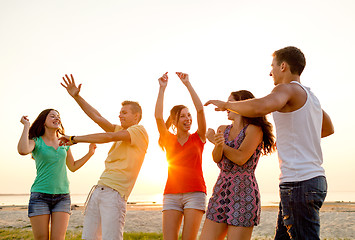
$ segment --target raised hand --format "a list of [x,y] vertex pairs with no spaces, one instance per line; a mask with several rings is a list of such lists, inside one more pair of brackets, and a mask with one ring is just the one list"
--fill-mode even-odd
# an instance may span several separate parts
[[214,129],[210,128],[207,130],[206,137],[210,142],[214,144],[215,142],[215,133]]
[[76,86],[73,75],[71,73],[70,77],[66,74],[64,78],[63,76],[64,85],[62,82],[61,84],[68,92],[72,97],[79,95],[81,89],[81,85],[83,84],[78,84],[80,85]]
[[228,110],[225,107],[225,102],[218,100],[211,100],[207,101],[204,105],[204,106],[208,106],[208,105],[212,104],[216,106],[215,110],[218,111],[223,111]]
[[179,77],[182,82],[182,83],[186,85],[188,82],[189,84],[189,78],[188,74],[180,72],[176,72],[177,76]]
[[166,72],[166,73],[162,75],[163,76],[158,79],[159,83],[160,86],[165,88],[167,86],[168,80],[168,72]]
[[91,153],[93,155],[94,154],[97,147],[95,143],[90,143],[89,148],[89,153]]
[[223,133],[220,131],[219,131],[215,134],[214,139],[215,137],[215,145],[223,145],[225,143],[225,139]]
[[29,125],[30,123],[28,117],[29,116],[22,116],[21,120],[19,121],[24,125]]

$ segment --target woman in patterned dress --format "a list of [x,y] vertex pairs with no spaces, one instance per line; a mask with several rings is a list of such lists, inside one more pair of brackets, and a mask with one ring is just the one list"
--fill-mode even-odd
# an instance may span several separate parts
[[[209,201],[206,217],[200,239],[224,239],[226,235],[230,239],[250,239],[252,234],[253,227],[258,225],[260,220],[260,196],[257,182],[255,176],[255,171],[260,155],[271,153],[275,148],[275,143],[272,131],[272,125],[267,121],[266,117],[250,118],[244,117],[234,112],[228,111],[228,119],[234,122],[229,126],[223,125],[219,127],[216,134],[213,129],[208,130],[207,137],[215,146],[212,153],[213,159],[218,165],[220,169],[220,173],[214,188],[212,196]],[[254,98],[253,94],[245,90],[234,92],[233,91],[227,101],[239,101]]]

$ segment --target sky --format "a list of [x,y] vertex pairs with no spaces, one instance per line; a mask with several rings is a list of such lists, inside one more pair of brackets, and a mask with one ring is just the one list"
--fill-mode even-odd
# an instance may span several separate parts
[[[164,113],[166,117],[171,107],[177,104],[188,105],[194,120],[191,132],[197,131],[196,113],[187,90],[174,73],[180,71],[189,74],[191,83],[203,102],[212,99],[227,100],[230,92],[245,89],[250,91],[257,97],[263,97],[273,89],[273,79],[269,76],[273,51],[288,46],[296,46],[305,53],[307,65],[301,77],[301,83],[309,87],[318,97],[324,110],[331,116],[335,129],[335,134],[322,140],[324,165],[328,181],[329,192],[349,192],[345,199],[355,190],[355,158],[351,151],[355,132],[353,127],[355,82],[353,76],[355,49],[355,14],[355,2],[351,0],[301,0],[296,2],[287,0],[254,1],[238,0],[217,1],[199,0],[168,1],[164,0],[136,1],[107,0],[103,1],[84,0],[68,1],[50,1],[0,0],[0,153],[0,193],[28,193],[36,175],[35,164],[30,155],[20,156],[17,152],[17,144],[23,129],[20,119],[22,115],[27,115],[31,122],[46,108],[54,108],[60,112],[67,135],[79,135],[102,132],[81,110],[60,84],[65,74],[73,74],[77,83],[82,83],[81,95],[110,122],[119,124],[118,117],[122,100],[137,100],[143,108],[142,124],[147,130],[151,141],[132,195],[162,194],[167,175],[167,165],[164,152],[158,147],[158,133],[154,117],[154,108],[159,86],[157,79],[165,72],[169,72],[169,81],[165,96]],[[99,178],[104,168],[104,162],[111,144],[99,144],[93,158],[74,174],[68,171],[71,193],[86,194]],[[270,156],[261,156],[256,174],[262,196],[271,193],[277,194],[278,188],[279,166],[276,152]],[[213,146],[209,141],[205,146],[203,157],[203,167],[208,193],[211,193],[219,172],[211,157]],[[220,125],[229,123],[225,112],[214,112],[213,106],[207,106],[205,110],[208,127],[216,129]],[[77,144],[71,148],[75,159],[81,158],[88,150],[88,144]]]

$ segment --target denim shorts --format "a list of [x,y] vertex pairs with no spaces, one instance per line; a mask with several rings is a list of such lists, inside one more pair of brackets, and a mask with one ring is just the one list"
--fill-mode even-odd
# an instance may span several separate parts
[[282,183],[280,185],[280,199],[281,197],[275,239],[300,239],[304,240],[313,239],[320,239],[320,222],[319,211],[325,199],[327,192],[327,182],[325,176],[319,176],[305,181]]
[[28,209],[28,217],[32,217],[34,216],[50,214],[53,212],[65,212],[69,214],[71,214],[71,203],[70,194],[50,194],[38,192],[31,192]]
[[166,194],[164,194],[163,201],[163,211],[168,210],[177,210],[183,212],[184,212],[184,209],[190,208],[204,211],[205,213],[206,207],[206,194],[203,192],[188,192],[188,193]]

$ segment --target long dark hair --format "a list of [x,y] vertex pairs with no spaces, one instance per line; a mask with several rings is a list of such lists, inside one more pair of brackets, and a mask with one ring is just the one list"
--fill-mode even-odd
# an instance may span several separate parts
[[[175,124],[179,121],[180,118],[180,114],[183,109],[188,107],[182,105],[176,105],[170,110],[170,114],[168,118],[165,123],[166,127],[169,130],[171,126],[175,134],[177,129]],[[164,145],[163,145],[161,137],[159,137],[159,142],[158,140],[159,146],[163,149],[164,149]]]
[[[32,124],[29,130],[29,139],[37,138],[45,134],[45,122],[48,115],[52,110],[57,112],[59,115],[59,113],[57,110],[53,109],[45,109],[40,113],[36,119]],[[60,124],[60,126],[56,133],[57,133],[57,136],[62,135],[64,135],[64,128],[62,124]]]
[[[263,134],[263,139],[262,154],[266,155],[271,153],[276,149],[275,138],[272,131],[273,131],[273,127],[271,123],[267,120],[266,116],[260,117],[251,118],[242,116],[243,121],[248,124],[252,124],[261,127]],[[236,91],[231,93],[235,101],[239,101],[249,99],[255,98],[253,94],[250,92],[246,90],[239,90],[241,91]]]

